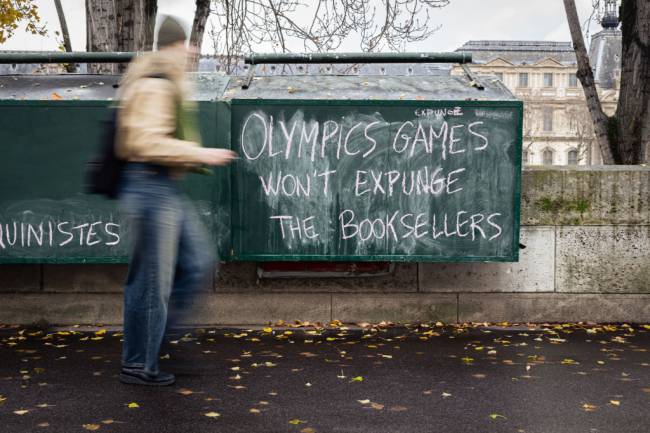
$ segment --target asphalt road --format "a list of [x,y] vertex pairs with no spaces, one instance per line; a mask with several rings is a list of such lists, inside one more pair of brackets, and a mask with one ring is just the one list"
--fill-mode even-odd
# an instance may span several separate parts
[[201,329],[164,347],[162,364],[168,371],[178,373],[176,386],[156,389],[119,384],[120,334],[114,331],[89,332],[0,328],[0,433],[50,432],[65,433],[94,431],[151,433],[254,432],[328,433],[333,432],[408,433],[431,432],[458,433],[650,433],[650,326],[547,326],[507,328],[491,327],[435,327],[344,329],[279,329],[254,331]]

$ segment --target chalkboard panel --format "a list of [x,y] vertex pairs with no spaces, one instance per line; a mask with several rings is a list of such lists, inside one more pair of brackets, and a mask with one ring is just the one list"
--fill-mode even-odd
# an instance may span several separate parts
[[522,105],[520,101],[491,102],[267,100],[232,100],[231,132],[233,149],[242,157],[233,170],[232,257],[244,260],[324,260],[461,261],[518,261]]
[[[0,263],[48,262],[53,263],[96,263],[126,262],[129,250],[129,228],[121,216],[116,202],[83,193],[84,165],[97,150],[101,120],[106,118],[108,101],[3,101],[0,105],[0,142],[3,148],[0,165]],[[184,185],[213,236],[214,242],[223,241],[222,251],[228,252],[230,243],[229,232],[225,227],[229,224],[229,203],[224,206],[220,188],[227,187],[230,176],[227,170],[219,169],[214,177],[194,175],[187,176]],[[217,106],[212,102],[199,101],[201,128],[206,145],[228,144],[219,138],[216,130]]]

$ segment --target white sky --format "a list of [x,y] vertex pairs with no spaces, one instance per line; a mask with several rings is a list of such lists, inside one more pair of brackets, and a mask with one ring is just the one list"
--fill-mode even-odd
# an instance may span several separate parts
[[[410,44],[406,49],[410,51],[453,51],[467,41],[473,39],[536,40],[561,41],[569,41],[570,37],[563,6],[563,0],[451,0],[450,6],[431,12],[431,24],[443,26],[440,30],[425,41]],[[44,37],[27,34],[22,28],[18,29],[14,37],[0,46],[0,50],[57,50],[57,42],[54,33],[59,27],[53,0],[35,0],[39,6],[42,18],[50,31],[48,36]],[[62,0],[72,41],[73,51],[85,51],[85,0]],[[183,19],[190,27],[193,17],[195,0],[159,0],[159,13],[173,14]],[[581,18],[586,20],[591,10],[591,0],[576,0]],[[358,51],[358,41],[353,36],[341,46],[339,51]],[[204,43],[203,52],[210,52],[211,48],[210,44]],[[299,52],[301,44],[293,48]],[[264,51],[264,47],[260,47],[259,51]]]

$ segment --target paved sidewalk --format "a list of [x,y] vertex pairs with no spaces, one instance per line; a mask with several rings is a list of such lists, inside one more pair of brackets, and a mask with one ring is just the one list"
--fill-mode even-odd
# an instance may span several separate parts
[[644,433],[650,432],[650,326],[597,326],[441,327],[379,327],[362,329],[324,328],[242,330],[197,329],[165,348],[162,363],[170,372],[179,372],[176,386],[157,389],[121,385],[117,379],[121,344],[119,331],[101,329],[97,332],[25,330],[18,328],[0,328],[0,433],[54,432],[67,433],[94,431],[151,433],[254,432],[329,433],[333,432],[406,433],[433,432],[456,433],[514,432],[531,433]]

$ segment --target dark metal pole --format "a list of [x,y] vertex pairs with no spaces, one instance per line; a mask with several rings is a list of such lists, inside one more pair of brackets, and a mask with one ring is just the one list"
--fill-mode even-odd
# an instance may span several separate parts
[[136,56],[143,53],[131,52],[0,52],[0,64],[28,64],[51,63],[128,63]]
[[[322,53],[304,54],[300,53],[262,54],[252,54],[245,57],[245,64],[259,64],[334,63],[458,63],[463,64],[472,62],[472,54],[467,52],[439,53],[430,53],[422,52],[420,53]],[[138,52],[0,52],[0,64],[37,63],[128,63],[135,56],[143,54]]]
[[311,63],[315,64],[322,63],[433,63],[472,63],[472,53],[466,52],[438,53],[424,52],[413,52],[409,53],[314,53],[310,54],[300,53],[284,53],[252,54],[245,56],[245,64],[295,64],[302,63],[306,64]]

